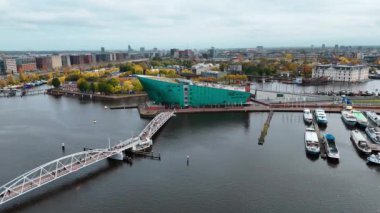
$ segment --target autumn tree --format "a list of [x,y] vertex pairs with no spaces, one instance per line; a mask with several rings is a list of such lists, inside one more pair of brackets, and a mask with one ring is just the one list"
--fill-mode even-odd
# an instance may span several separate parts
[[8,75],[7,78],[6,83],[7,81],[7,85],[14,85],[16,82],[13,77],[13,75]]
[[6,86],[6,81],[2,79],[0,79],[0,88],[2,88]]

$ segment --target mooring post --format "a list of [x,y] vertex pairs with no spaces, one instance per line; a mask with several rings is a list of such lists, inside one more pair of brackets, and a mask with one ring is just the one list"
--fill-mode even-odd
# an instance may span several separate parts
[[61,145],[63,153],[65,150],[65,144],[63,143]]
[[187,166],[189,166],[189,155],[187,155]]
[[158,159],[161,160],[161,157],[159,152],[158,155]]

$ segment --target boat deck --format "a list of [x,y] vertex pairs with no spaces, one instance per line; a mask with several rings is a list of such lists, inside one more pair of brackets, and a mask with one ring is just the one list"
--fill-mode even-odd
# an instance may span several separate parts
[[376,144],[371,142],[369,142],[367,143],[369,147],[372,151],[379,152],[380,152],[380,144]]

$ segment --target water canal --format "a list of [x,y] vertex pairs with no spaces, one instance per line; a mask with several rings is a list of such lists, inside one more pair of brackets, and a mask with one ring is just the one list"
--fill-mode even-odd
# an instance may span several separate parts
[[[13,212],[183,212],[372,212],[380,212],[379,193],[380,167],[367,166],[365,160],[359,156],[349,139],[349,131],[343,124],[339,114],[328,114],[329,123],[326,131],[334,133],[341,156],[340,164],[332,164],[322,159],[311,159],[306,156],[303,141],[305,125],[301,114],[293,113],[275,113],[272,120],[264,145],[258,145],[258,140],[262,126],[267,117],[266,113],[217,113],[207,114],[178,115],[170,120],[154,140],[153,151],[161,153],[162,160],[134,159],[132,166],[121,162],[105,161],[59,180],[1,207],[0,211]],[[116,110],[103,109],[105,103],[83,102],[73,98],[56,98],[46,95],[0,99],[0,185],[39,165],[63,155],[79,151],[85,147],[100,148],[108,145],[107,137],[114,143],[138,133],[150,121],[140,118],[136,109]],[[66,145],[66,152],[62,153],[60,146],[63,141]],[[186,155],[190,155],[190,164],[186,165]]]

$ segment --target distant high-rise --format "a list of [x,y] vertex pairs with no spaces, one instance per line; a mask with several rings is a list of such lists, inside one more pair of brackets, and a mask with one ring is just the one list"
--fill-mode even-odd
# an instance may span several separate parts
[[132,52],[133,50],[131,46],[132,45],[128,45],[128,52]]
[[157,52],[158,50],[159,49],[155,47],[154,49],[153,47],[153,52]]
[[145,52],[145,48],[144,47],[140,47],[140,52],[143,52],[141,53]]
[[215,47],[211,47],[210,52],[210,56],[211,58],[215,58],[216,56],[216,52]]
[[264,48],[263,46],[257,46],[257,48],[256,48],[258,52],[263,52]]
[[105,48],[103,47],[101,47],[101,52],[104,53],[105,52]]
[[180,50],[174,48],[172,49],[170,49],[170,56],[173,57],[174,57],[174,56],[176,53],[177,52]]
[[325,50],[325,44],[322,44],[322,50]]

